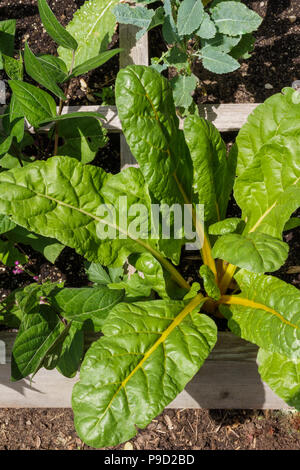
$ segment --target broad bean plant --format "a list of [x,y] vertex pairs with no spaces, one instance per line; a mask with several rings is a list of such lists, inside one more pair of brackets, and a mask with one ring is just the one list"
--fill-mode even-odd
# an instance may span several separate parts
[[262,21],[261,17],[239,0],[232,1],[224,0],[161,0],[156,9],[147,7],[153,3],[158,4],[155,0],[147,0],[145,1],[138,1],[134,7],[126,3],[120,3],[114,9],[114,13],[118,22],[138,26],[138,31],[136,35],[137,39],[141,38],[146,32],[158,26],[162,27],[162,34],[167,50],[159,57],[151,58],[152,67],[162,72],[171,67],[175,68],[177,74],[171,81],[175,103],[183,115],[196,108],[193,101],[192,94],[200,81],[193,72],[197,62],[201,62],[204,68],[216,74],[226,74],[237,70],[240,66],[239,59],[248,59],[255,43],[255,39],[252,33],[257,30]]
[[[131,438],[157,415],[179,394],[198,371],[214,347],[219,333],[214,319],[221,316],[228,320],[228,327],[235,335],[258,345],[259,373],[272,389],[290,405],[300,409],[300,295],[298,289],[271,274],[279,269],[287,259],[289,247],[283,240],[283,232],[299,225],[299,218],[291,217],[300,204],[300,96],[294,89],[287,88],[257,107],[239,133],[235,144],[228,154],[224,142],[214,125],[196,115],[188,115],[180,131],[170,83],[153,68],[133,65],[119,71],[116,84],[116,102],[124,134],[140,168],[130,167],[113,176],[100,168],[68,156],[58,156],[0,173],[0,213],[7,223],[14,223],[36,234],[52,238],[73,248],[87,260],[86,271],[93,286],[82,288],[69,288],[53,283],[33,284],[13,292],[2,305],[2,322],[20,327],[12,352],[12,379],[17,380],[36,373],[41,367],[56,368],[66,376],[74,376],[80,365],[80,377],[73,390],[72,404],[77,432],[86,443],[94,447],[112,446]],[[193,223],[194,242],[198,241],[203,262],[196,282],[188,282],[178,268],[183,246],[190,237],[175,230],[166,238],[160,218],[152,231],[155,209],[166,206],[188,210]],[[226,218],[231,191],[241,211],[241,217]],[[101,332],[100,336],[86,349],[83,336],[86,331]],[[123,270],[127,260],[137,271],[130,276]],[[197,207],[204,207],[204,221],[197,214]],[[174,213],[169,222],[171,228],[176,226]]]

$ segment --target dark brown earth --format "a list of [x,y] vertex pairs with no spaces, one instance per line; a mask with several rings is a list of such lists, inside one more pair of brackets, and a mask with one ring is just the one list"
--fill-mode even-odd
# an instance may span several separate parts
[[[300,413],[239,410],[186,410],[166,410],[125,447],[137,449],[276,449],[300,449]],[[224,103],[260,102],[300,78],[300,5],[298,0],[276,0],[258,1],[246,0],[242,1],[263,16],[265,20],[256,35],[256,46],[251,58],[242,63],[241,69],[232,74],[217,76],[198,68],[196,72],[202,79],[206,92],[204,96],[197,92],[195,98],[197,102]],[[81,441],[74,431],[72,409],[0,409],[0,449],[89,449]],[[17,49],[23,48],[26,40],[35,53],[55,53],[56,46],[42,28],[37,11],[37,0],[0,0],[0,19],[17,18]],[[22,245],[23,250],[30,256],[29,269],[39,277],[39,281],[64,279],[67,286],[79,286],[88,284],[83,267],[83,260],[70,249],[65,249],[54,266],[29,248]],[[300,274],[292,268],[299,266],[300,230],[286,233],[285,240],[290,244],[290,253],[287,262],[276,275],[298,287],[300,283]],[[113,84],[118,70],[117,56],[106,65],[83,77],[92,95],[103,87]],[[100,151],[94,163],[111,172],[117,172],[119,168],[119,137],[111,135],[109,145]],[[0,298],[15,288],[32,282],[31,276],[24,274],[13,276],[11,268],[0,267]],[[85,0],[49,0],[49,4],[60,21],[66,26],[77,8],[83,4]],[[71,86],[71,104],[91,104],[77,78]],[[183,273],[186,278],[195,277],[200,259],[190,252],[184,260]],[[157,44],[161,44],[159,31],[150,33],[150,55],[158,56]],[[232,200],[230,207],[230,215],[237,215],[238,209]],[[117,31],[110,47],[116,47],[118,43]],[[227,143],[234,137],[226,135]],[[117,448],[124,449],[124,443]]]

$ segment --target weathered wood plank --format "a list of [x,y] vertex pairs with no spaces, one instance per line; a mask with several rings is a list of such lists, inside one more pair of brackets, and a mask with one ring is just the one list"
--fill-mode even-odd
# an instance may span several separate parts
[[[262,382],[258,373],[256,361],[257,347],[252,344],[238,338],[230,333],[220,333],[218,342],[211,355],[199,372],[180,395],[168,406],[172,408],[218,408],[230,409],[234,408],[257,409],[274,409],[289,408],[282,400],[273,393],[267,385]],[[56,371],[40,370],[34,378],[31,388],[28,378],[17,382],[10,382],[10,355],[15,335],[14,333],[0,332],[0,345],[5,344],[6,354],[6,364],[0,365],[0,407],[69,407],[73,385],[79,378],[69,379],[65,378]]]

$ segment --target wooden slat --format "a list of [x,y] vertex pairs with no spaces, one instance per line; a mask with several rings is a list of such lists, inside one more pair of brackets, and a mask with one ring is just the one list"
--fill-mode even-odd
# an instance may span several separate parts
[[[276,409],[289,408],[283,401],[273,393],[267,385],[262,382],[258,373],[256,361],[257,347],[252,344],[238,338],[230,333],[220,333],[218,342],[212,353],[202,368],[186,388],[168,407],[175,408],[191,408],[230,409],[234,408],[255,409]],[[42,369],[35,375],[31,388],[28,378],[17,382],[10,382],[10,356],[13,342],[15,337],[15,333],[0,332],[0,344],[5,344],[6,354],[6,365],[0,365],[0,407],[70,407],[72,388],[78,377],[71,379],[64,378],[56,370],[50,371]]]

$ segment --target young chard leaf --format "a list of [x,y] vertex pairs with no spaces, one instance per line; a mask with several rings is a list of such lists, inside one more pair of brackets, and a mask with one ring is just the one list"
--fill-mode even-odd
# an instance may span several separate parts
[[238,218],[228,218],[218,222],[217,222],[209,226],[208,233],[211,235],[224,235],[230,233],[242,233],[245,227],[245,223],[242,219]]
[[262,233],[249,233],[245,236],[231,233],[222,236],[217,240],[213,248],[212,253],[214,257],[224,260],[238,267],[247,269],[248,271],[264,273],[265,272],[272,272],[277,270],[283,265],[287,258],[289,249],[288,244],[269,235]]
[[80,380],[73,389],[72,404],[74,412],[76,430],[90,446],[99,447],[116,444],[128,440],[137,433],[136,426],[143,429],[181,391],[201,366],[216,342],[216,327],[213,321],[205,315],[198,315],[202,301],[197,297],[186,307],[184,302],[160,300],[129,304],[119,304],[111,312],[103,328],[104,337],[93,344],[87,353],[81,367]]
[[49,6],[46,0],[38,0],[38,7],[40,16],[43,24],[47,32],[56,43],[65,48],[70,49],[75,51],[78,46],[77,42],[72,36],[58,21]]
[[299,340],[300,342],[300,293],[297,288],[284,282],[274,277],[261,274],[252,273],[245,270],[241,270],[234,276],[242,292],[239,296],[223,295],[219,302],[230,306],[230,309],[221,306],[221,311],[228,320],[228,326],[236,335],[256,344],[267,351],[276,352],[292,359],[299,359],[300,355]]
[[216,283],[216,280],[214,274],[211,270],[207,265],[202,265],[199,272],[200,272],[200,276],[202,277],[205,291],[209,297],[210,297],[215,300],[219,300],[221,296],[220,290]]

